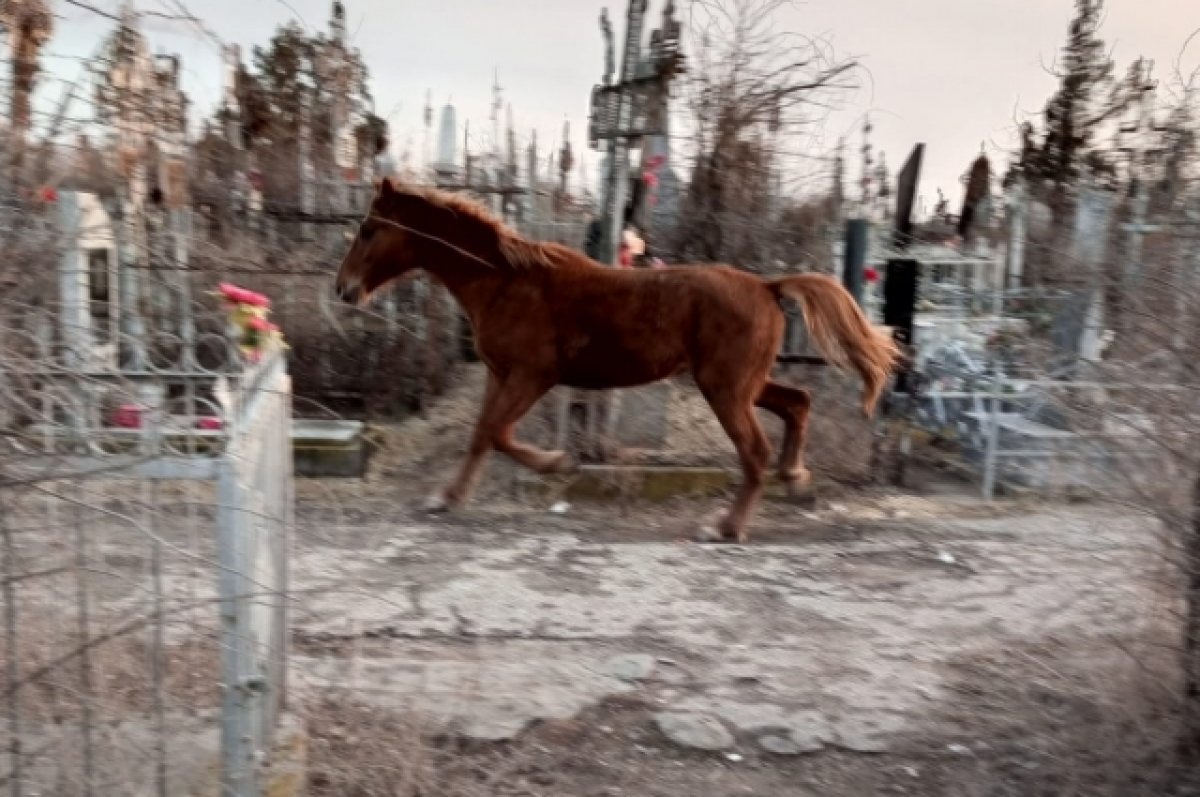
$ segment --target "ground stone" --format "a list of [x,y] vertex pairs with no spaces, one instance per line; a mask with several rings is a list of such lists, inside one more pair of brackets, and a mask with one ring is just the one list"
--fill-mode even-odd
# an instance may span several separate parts
[[802,736],[792,732],[785,735],[775,734],[770,734],[762,736],[758,739],[759,745],[768,752],[778,755],[796,755],[820,751],[823,747],[823,741],[815,735]]
[[464,737],[478,741],[489,742],[506,741],[512,739],[522,732],[529,723],[529,718],[515,714],[504,716],[496,714],[487,714],[482,716],[472,718],[460,726],[460,734]]
[[678,745],[696,749],[715,751],[727,749],[734,744],[734,738],[720,721],[708,715],[670,712],[663,712],[655,715],[654,720],[661,732]]
[[839,746],[847,750],[862,753],[882,753],[888,751],[888,742],[884,734],[877,730],[867,727],[860,726],[838,727],[836,741]]
[[646,654],[627,654],[611,657],[607,663],[607,671],[615,677],[623,681],[630,682],[646,680],[654,669],[656,662],[654,657]]

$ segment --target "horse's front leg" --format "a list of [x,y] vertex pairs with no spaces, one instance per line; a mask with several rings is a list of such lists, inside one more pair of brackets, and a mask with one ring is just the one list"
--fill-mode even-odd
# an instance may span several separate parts
[[486,428],[488,419],[499,392],[500,383],[496,375],[489,368],[480,414],[473,432],[467,455],[453,481],[439,493],[431,496],[425,504],[425,510],[432,512],[446,511],[461,504],[468,496],[491,447],[490,439]]
[[431,511],[443,511],[459,506],[469,498],[488,453],[494,447],[524,465],[539,472],[554,472],[569,466],[567,456],[562,452],[545,451],[516,441],[513,436],[513,427],[552,386],[549,381],[512,373],[502,380],[489,372],[483,407],[473,435],[467,456],[454,479],[441,495],[433,497],[425,507]]

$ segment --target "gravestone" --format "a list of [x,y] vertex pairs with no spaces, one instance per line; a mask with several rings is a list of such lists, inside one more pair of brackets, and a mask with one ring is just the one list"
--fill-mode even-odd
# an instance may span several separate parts
[[617,449],[661,449],[665,446],[667,429],[666,414],[672,391],[671,383],[664,381],[648,385],[620,390],[594,391],[580,390],[559,386],[546,395],[524,419],[519,428],[521,436],[541,446],[569,451],[579,461],[605,461]]

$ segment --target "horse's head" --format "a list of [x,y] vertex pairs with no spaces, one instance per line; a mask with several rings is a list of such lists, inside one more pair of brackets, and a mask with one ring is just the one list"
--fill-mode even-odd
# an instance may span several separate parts
[[388,283],[415,269],[408,233],[396,222],[404,196],[386,176],[382,181],[338,271],[336,279],[336,293],[343,301],[356,304],[366,301],[370,295]]

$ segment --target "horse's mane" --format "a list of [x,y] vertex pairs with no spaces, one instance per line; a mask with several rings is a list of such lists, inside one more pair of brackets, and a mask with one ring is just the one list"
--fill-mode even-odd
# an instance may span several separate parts
[[447,210],[462,220],[475,225],[490,235],[494,235],[501,254],[509,266],[515,269],[554,268],[570,258],[574,252],[567,247],[554,243],[532,241],[524,237],[497,218],[479,202],[465,195],[432,188],[418,187],[405,189],[407,193],[418,196],[433,206]]

